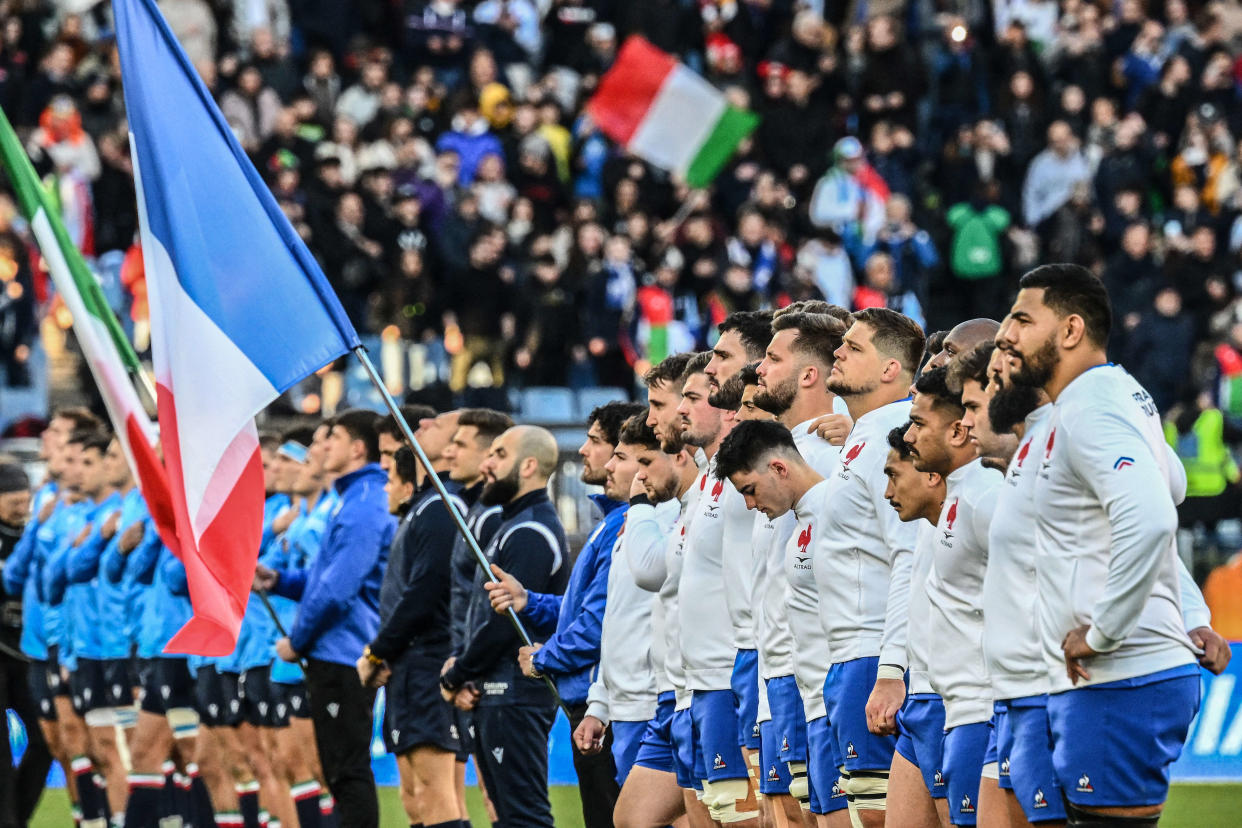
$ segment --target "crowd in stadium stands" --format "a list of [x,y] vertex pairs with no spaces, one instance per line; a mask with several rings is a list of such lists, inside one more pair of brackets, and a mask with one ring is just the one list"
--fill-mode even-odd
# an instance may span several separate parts
[[[1162,412],[1209,391],[1231,422],[1242,422],[1242,153],[1235,137],[1242,129],[1242,10],[1233,2],[1036,0],[857,0],[851,3],[682,0],[387,0],[162,0],[160,7],[284,211],[315,253],[359,331],[413,345],[421,366],[459,393],[468,386],[635,386],[635,376],[670,353],[708,345],[725,314],[819,297],[852,309],[888,305],[934,330],[964,316],[1001,315],[1022,271],[1043,260],[1083,263],[1105,279],[1120,320],[1109,349],[1151,392]],[[118,311],[140,325],[145,312],[132,174],[109,4],[0,0],[0,103],[55,186],[74,237],[115,288]],[[634,34],[674,54],[763,121],[707,192],[697,192],[616,147],[583,110],[624,40]],[[19,384],[48,294],[10,204],[0,216],[0,362],[11,384]]]

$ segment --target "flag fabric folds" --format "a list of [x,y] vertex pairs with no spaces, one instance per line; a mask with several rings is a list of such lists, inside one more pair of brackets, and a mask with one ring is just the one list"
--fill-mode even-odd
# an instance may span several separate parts
[[167,652],[220,656],[233,651],[248,597],[262,532],[264,485],[255,416],[291,385],[359,345],[356,333],[311,254],[290,225],[246,155],[157,8],[155,0],[114,0],[117,38],[129,127],[150,308],[152,348],[165,459],[194,616],[168,644]]
[[601,78],[598,90],[587,106],[589,113],[607,136],[649,163],[682,175],[691,187],[700,188],[711,183],[741,143],[758,126],[759,116],[729,104],[722,93],[693,71],[640,36],[631,36],[623,44],[612,67]]
[[172,549],[178,549],[173,506],[165,471],[156,451],[157,431],[139,397],[131,378],[143,371],[139,360],[79,250],[75,247],[52,201],[37,176],[8,119],[0,111],[0,155],[22,211],[39,246],[56,290],[70,311],[77,340],[99,390],[119,440],[163,541]]

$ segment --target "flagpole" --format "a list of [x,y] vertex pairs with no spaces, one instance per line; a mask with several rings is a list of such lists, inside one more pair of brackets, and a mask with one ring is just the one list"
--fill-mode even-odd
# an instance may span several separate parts
[[[442,503],[449,513],[459,533],[465,540],[485,576],[490,582],[500,583],[491,570],[490,563],[469,528],[464,517],[454,504],[445,486],[433,469],[433,465],[416,438],[412,429],[402,414],[397,404],[387,389],[363,346],[356,346],[353,352],[365,369],[371,381],[380,392],[389,411],[401,429],[408,443],[426,472],[428,478],[439,494]],[[513,608],[509,607],[505,613],[526,646],[532,646],[533,642]],[[567,706],[560,696],[552,680],[546,675],[541,678],[568,719],[570,714]]]
[[[280,636],[284,638],[288,638],[288,633],[270,601],[268,591],[265,589],[254,590],[260,598],[263,605],[270,616]],[[308,668],[308,663],[305,657],[299,655],[298,663],[305,672]]]
[[154,412],[158,412],[158,400],[155,388],[145,370],[140,368],[131,372],[131,376],[136,379],[139,385],[147,395],[152,407],[150,410]]

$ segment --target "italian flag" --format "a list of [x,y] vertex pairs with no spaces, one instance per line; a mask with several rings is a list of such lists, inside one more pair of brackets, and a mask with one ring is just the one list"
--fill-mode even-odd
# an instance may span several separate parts
[[168,548],[177,551],[175,525],[166,473],[157,452],[158,432],[139,398],[131,377],[140,375],[143,367],[81,254],[71,240],[51,198],[42,186],[7,117],[0,111],[0,157],[25,218],[38,245],[56,289],[71,314],[77,340],[101,394],[116,433],[160,535]]
[[691,187],[700,188],[710,184],[741,143],[758,125],[758,115],[729,105],[723,93],[674,58],[639,36],[630,36],[623,45],[612,68],[601,78],[598,90],[587,106],[591,116],[607,136],[649,163],[681,175]]

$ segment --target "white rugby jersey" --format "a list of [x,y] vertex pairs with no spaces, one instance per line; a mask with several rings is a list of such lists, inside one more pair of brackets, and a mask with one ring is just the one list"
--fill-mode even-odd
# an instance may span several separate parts
[[656,545],[634,544],[627,555],[627,564],[637,585],[644,590],[658,593],[652,613],[652,647],[658,692],[676,691],[682,693],[685,689],[684,667],[681,660],[678,592],[681,570],[687,513],[697,503],[698,487],[693,486],[678,498],[668,502],[675,511],[675,519],[667,531],[663,531],[658,507],[640,504],[631,506],[626,522],[637,519],[640,535],[655,530],[660,532],[659,541]]
[[[793,637],[790,626],[789,607],[793,600],[786,570],[786,563],[789,541],[793,534],[796,521],[796,513],[792,510],[771,521],[761,514],[757,516],[753,538],[756,558],[757,594],[756,636],[758,644],[760,674],[765,679],[792,675],[794,671],[793,660]],[[813,420],[809,420],[794,427],[791,432],[796,446],[806,462],[821,475],[827,476],[839,460],[840,450],[808,430]],[[808,578],[807,587],[813,592],[815,588],[812,578]],[[814,611],[818,618],[817,597],[812,595],[816,607]]]
[[797,520],[791,510],[770,521],[763,513],[755,513],[752,538],[755,560],[755,628],[760,677],[765,679],[793,674],[792,653],[792,639],[786,609],[789,596],[789,587],[784,568],[785,549]]
[[834,664],[864,657],[879,656],[881,663],[906,668],[906,616],[909,594],[911,558],[917,535],[916,526],[904,524],[883,496],[887,481],[882,469],[889,449],[886,436],[892,429],[907,423],[911,402],[904,399],[869,412],[856,421],[841,454],[841,460],[835,472],[827,478],[826,519],[813,548],[815,580],[820,594],[819,610],[823,629],[828,638]]
[[982,590],[988,559],[988,533],[1003,476],[998,471],[987,468],[977,459],[951,472],[946,479],[946,498],[936,529],[932,546],[933,564],[927,580],[931,640],[934,650],[929,654],[928,671],[933,688],[943,699],[946,713],[945,728],[987,721],[992,717],[993,699],[983,651],[983,615]]
[[787,615],[793,639],[793,672],[803,703],[807,722],[827,715],[823,695],[823,684],[832,661],[828,642],[820,622],[818,594],[815,583],[812,546],[825,521],[826,495],[829,484],[825,479],[809,489],[794,506],[796,524],[787,545],[784,565],[789,587],[789,602]]
[[[933,646],[930,628],[930,606],[927,593],[927,581],[933,565],[933,546],[937,536],[936,525],[925,519],[920,519],[914,522],[918,527],[917,541],[912,557],[908,619],[907,653],[908,661],[909,694],[927,694],[934,693],[928,673],[928,665]],[[1039,657],[1042,665],[1042,652]]]
[[[726,580],[731,574],[725,567],[726,549],[742,546],[747,562],[750,556],[753,515],[747,510],[744,499],[728,480],[716,480],[714,457],[698,480],[698,502],[693,518],[687,526],[679,592],[682,658],[688,690],[730,690],[732,673],[738,647],[734,624],[735,614]],[[738,577],[749,579],[753,573],[749,563]]]
[[[1023,439],[1010,463],[994,511],[1004,519],[993,521],[989,531],[989,558],[984,584],[984,649],[995,700],[1008,700],[1046,694],[1049,690],[1049,668],[1044,656],[1039,626],[1030,620],[1037,618],[1037,559],[1035,529],[1035,489],[1040,452],[1046,443],[1051,404],[1043,405],[1026,417]],[[1178,558],[1179,584],[1184,629],[1189,630],[1210,624],[1210,615],[1198,586]],[[1166,442],[1164,446],[1174,501],[1179,503],[1185,496],[1185,471]]]
[[[726,603],[733,632],[733,650],[757,650],[756,606],[762,599],[762,577],[766,562],[758,556],[758,551],[754,544],[754,524],[756,513],[746,509],[744,497],[738,495],[736,500],[722,494],[722,510],[734,509],[739,502],[743,514],[737,515],[726,512],[725,523],[730,530],[730,537],[725,539],[722,554]],[[724,485],[736,494],[730,482],[726,480]],[[744,534],[738,534],[744,522],[745,528]]]
[[1007,700],[1045,694],[1049,686],[1049,675],[1037,619],[1037,574],[1035,487],[1052,406],[1047,404],[1030,413],[1025,420],[1024,435],[1009,465],[995,503],[995,512],[1001,518],[992,522],[989,531],[987,569],[983,585],[984,649],[995,700]]
[[1073,687],[1064,671],[1061,643],[1067,632],[1083,623],[1091,624],[1085,640],[1099,654],[1083,663],[1092,678],[1079,681],[1078,686],[1117,681],[1196,662],[1183,624],[1175,536],[1178,520],[1171,492],[1173,478],[1159,416],[1150,396],[1125,370],[1112,364],[1095,367],[1071,381],[1054,405],[1040,458],[1035,494],[1039,623],[1053,693]]
[[667,534],[680,515],[680,501],[673,500],[654,506],[639,503],[630,506],[621,534],[613,551],[607,586],[607,598],[602,624],[599,672],[589,691],[587,713],[606,723],[610,721],[645,721],[654,716],[658,692],[657,674],[663,679],[662,658],[666,649],[662,642],[657,648],[656,639],[664,632],[653,627],[653,611],[660,599],[637,583],[627,563],[631,556],[646,558],[665,552]]

